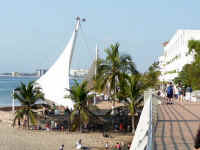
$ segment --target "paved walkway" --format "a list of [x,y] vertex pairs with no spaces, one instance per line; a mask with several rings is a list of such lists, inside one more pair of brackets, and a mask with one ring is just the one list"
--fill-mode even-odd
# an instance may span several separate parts
[[155,140],[155,149],[158,150],[194,150],[194,139],[196,135],[198,128],[200,125],[200,104],[194,103],[188,103],[184,102],[186,103],[180,103],[168,105],[164,104],[159,105],[158,116],[158,122],[156,127]]

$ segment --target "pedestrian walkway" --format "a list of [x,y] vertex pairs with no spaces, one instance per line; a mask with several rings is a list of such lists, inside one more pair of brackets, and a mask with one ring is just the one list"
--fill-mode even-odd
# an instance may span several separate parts
[[158,106],[158,121],[156,126],[155,137],[155,141],[154,139],[155,145],[155,149],[158,150],[194,150],[194,139],[197,133],[197,131],[200,125],[200,103],[191,103],[185,102],[183,103],[178,103],[169,105],[165,104],[162,104]]

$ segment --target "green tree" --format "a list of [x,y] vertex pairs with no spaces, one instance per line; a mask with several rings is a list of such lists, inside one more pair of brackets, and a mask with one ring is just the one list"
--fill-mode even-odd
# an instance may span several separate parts
[[123,79],[128,79],[126,80],[121,80],[120,85],[120,92],[118,93],[120,96],[125,102],[125,103],[129,110],[132,117],[132,133],[136,132],[135,131],[135,116],[137,112],[136,110],[140,107],[142,107],[142,104],[143,100],[141,96],[142,96],[144,91],[147,87],[143,82],[141,74],[137,74],[135,75],[127,76],[127,77]]
[[37,108],[36,102],[41,101],[39,100],[44,100],[44,98],[43,94],[40,90],[40,88],[34,86],[34,82],[29,82],[27,86],[23,83],[19,84],[21,85],[15,89],[13,97],[18,100],[20,103],[22,107],[18,110],[15,112],[15,116],[13,122],[13,127],[15,124],[17,119],[20,120],[26,117],[27,121],[27,124],[29,130],[29,123],[31,120],[31,123],[35,125],[37,122],[36,117],[37,119],[37,113],[35,111]]
[[189,52],[188,54],[194,54],[194,62],[192,64],[196,65],[194,66],[200,68],[200,40],[190,40],[188,44]]
[[199,90],[200,88],[200,77],[199,79],[200,73],[200,41],[196,40],[190,40],[188,44],[188,46],[189,50],[187,55],[192,55],[194,56],[194,60],[191,64],[187,64],[183,67],[181,72],[179,72],[178,77],[174,79],[174,82],[179,83],[177,82],[181,82],[184,86],[191,85],[194,90]]
[[[89,118],[92,113],[89,110],[89,105],[88,100],[91,99],[92,96],[90,96],[88,95],[89,91],[87,88],[87,81],[83,81],[83,83],[79,84],[75,79],[75,84],[70,88],[72,89],[67,89],[70,93],[70,95],[65,97],[71,98],[70,99],[75,102],[74,107],[74,108],[70,116],[70,118],[72,122],[76,122],[78,124],[80,132],[82,132],[82,126],[83,124],[87,124],[89,122]],[[77,118],[75,117],[78,117],[78,120],[76,120]]]
[[118,88],[119,90],[118,84],[120,80],[122,74],[136,74],[137,72],[136,67],[134,63],[129,55],[120,55],[119,52],[119,43],[115,43],[117,44],[111,44],[110,48],[106,49],[105,51],[107,55],[105,60],[99,60],[98,63],[97,71],[96,84],[96,88],[101,92],[106,91],[112,99],[113,101],[113,106],[115,105],[115,101],[117,96]]
[[157,87],[159,84],[159,77],[161,73],[160,74],[159,67],[159,62],[154,62],[148,69],[148,71],[144,73],[143,78],[145,85],[150,88],[157,88]]

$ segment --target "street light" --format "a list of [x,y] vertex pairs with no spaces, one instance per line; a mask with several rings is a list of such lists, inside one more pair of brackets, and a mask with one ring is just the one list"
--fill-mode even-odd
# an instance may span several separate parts
[[15,97],[14,99],[15,88],[12,92],[12,111],[14,114],[15,110]]

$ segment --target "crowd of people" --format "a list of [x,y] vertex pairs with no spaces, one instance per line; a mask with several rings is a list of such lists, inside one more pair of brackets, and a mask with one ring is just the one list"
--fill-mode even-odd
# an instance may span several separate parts
[[[105,150],[129,150],[131,145],[130,143],[126,144],[125,145],[122,141],[121,143],[117,142],[115,146],[110,146],[107,141],[105,145]],[[86,150],[89,148],[82,145],[82,140],[80,139],[76,142],[75,147],[75,149],[80,150]],[[64,150],[64,144],[62,144],[59,148],[59,150]]]
[[121,143],[117,142],[115,146],[109,146],[108,141],[105,145],[105,150],[129,150],[131,145],[130,143],[126,144],[125,145],[122,141]]
[[165,97],[167,105],[168,104],[175,104],[173,103],[178,102],[182,103],[184,99],[185,100],[191,102],[192,100],[191,93],[192,95],[192,89],[190,85],[186,87],[185,87],[180,83],[179,83],[176,85],[171,82],[170,82],[166,85],[164,85],[164,89],[163,87],[162,92],[158,91],[158,95],[161,96]]

